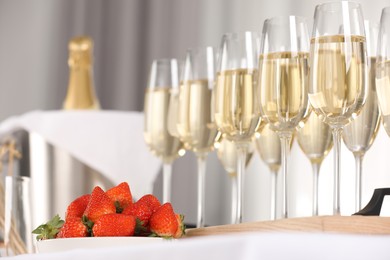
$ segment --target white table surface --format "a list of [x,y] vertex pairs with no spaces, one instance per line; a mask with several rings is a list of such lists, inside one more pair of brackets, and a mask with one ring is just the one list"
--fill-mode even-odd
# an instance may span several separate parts
[[53,253],[21,255],[14,257],[3,258],[6,259],[17,259],[21,260],[28,259],[54,259],[58,260],[67,259],[82,259],[87,257],[94,260],[105,259],[184,259],[188,260],[211,259],[238,259],[242,260],[251,259],[280,259],[299,260],[306,259],[315,260],[342,259],[365,260],[369,259],[382,260],[390,260],[390,236],[358,235],[331,234],[317,233],[242,233],[222,236],[213,236],[198,238],[181,239],[173,242],[110,248],[82,249]]

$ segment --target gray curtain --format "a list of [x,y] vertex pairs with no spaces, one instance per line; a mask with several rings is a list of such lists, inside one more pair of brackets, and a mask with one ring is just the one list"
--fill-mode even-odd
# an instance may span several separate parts
[[[0,83],[2,91],[0,96],[0,119],[35,109],[60,109],[66,92],[68,79],[67,54],[67,42],[74,36],[83,34],[90,35],[95,42],[94,57],[94,77],[97,94],[104,109],[129,110],[143,110],[143,94],[147,79],[150,64],[153,59],[170,57],[181,58],[188,46],[198,46],[203,36],[202,24],[205,20],[200,16],[205,3],[194,1],[181,1],[119,0],[115,1],[95,0],[37,0],[33,1],[23,0],[1,0],[0,5]],[[211,22],[205,28],[216,27]]]
[[[153,59],[172,57],[182,59],[187,47],[210,45],[217,46],[222,34],[228,31],[261,30],[262,23],[267,17],[292,14],[312,17],[314,8],[322,0],[187,0],[113,0],[0,0],[0,119],[35,109],[60,109],[66,92],[68,79],[67,56],[67,43],[71,37],[82,34],[90,35],[95,43],[94,78],[98,96],[104,109],[129,110],[143,110],[143,93],[147,80],[149,67]],[[379,22],[381,8],[390,4],[390,0],[372,1],[361,1],[366,18]]]

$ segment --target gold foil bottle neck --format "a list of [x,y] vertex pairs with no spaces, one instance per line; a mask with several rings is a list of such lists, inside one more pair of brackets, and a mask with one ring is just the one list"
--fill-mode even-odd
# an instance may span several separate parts
[[86,36],[81,36],[71,39],[68,45],[69,51],[68,66],[69,64],[69,79],[67,95],[63,105],[63,108],[67,110],[86,109],[99,109],[100,107],[98,99],[96,98],[93,80],[92,64],[93,50],[93,42],[91,38]]
[[71,67],[90,67],[92,64],[93,43],[91,38],[83,36],[72,38],[68,45],[69,53],[68,65]]
[[93,43],[91,38],[86,36],[81,36],[79,37],[75,37],[71,39],[68,46],[69,50],[74,51],[91,51],[93,47]]

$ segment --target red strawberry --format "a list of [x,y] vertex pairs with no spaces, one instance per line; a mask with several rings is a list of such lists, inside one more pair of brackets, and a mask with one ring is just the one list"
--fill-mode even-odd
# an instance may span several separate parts
[[80,237],[84,237],[88,236],[88,231],[81,218],[71,218],[67,220],[66,220],[64,224],[57,235],[57,238],[63,238]]
[[84,213],[84,217],[85,215],[90,221],[94,222],[101,216],[107,214],[115,213],[116,211],[115,205],[113,204],[111,200],[102,189],[98,186],[96,186],[93,190],[88,204]]
[[104,215],[98,218],[92,228],[93,236],[97,237],[106,236],[133,236],[136,224],[136,220],[134,216],[114,213],[110,214]]
[[157,198],[154,195],[150,194],[146,194],[137,201],[138,202],[142,201],[148,205],[152,211],[153,212],[155,212],[161,205],[161,204]]
[[127,207],[122,213],[122,214],[131,215],[137,218],[141,223],[140,223],[143,227],[147,228],[149,221],[150,218],[152,214],[152,212],[148,205],[145,202],[141,201],[137,201],[137,202]]
[[180,214],[175,214],[178,224],[178,228],[176,232],[173,237],[175,238],[179,238],[183,236],[185,233],[185,228],[186,228],[184,224],[184,216]]
[[156,236],[168,238],[172,238],[176,233],[178,228],[178,222],[177,220],[171,204],[169,202],[164,204],[153,213],[149,221],[149,226],[152,233]]
[[88,204],[90,198],[90,194],[85,194],[72,201],[67,208],[65,220],[72,218],[81,218]]
[[128,205],[132,204],[132,195],[130,189],[130,188],[127,182],[123,182],[118,185],[106,191],[107,196],[113,201],[117,209],[117,213],[121,213]]

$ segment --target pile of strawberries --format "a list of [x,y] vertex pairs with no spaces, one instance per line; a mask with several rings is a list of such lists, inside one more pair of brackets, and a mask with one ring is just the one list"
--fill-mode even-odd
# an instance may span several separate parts
[[56,238],[117,236],[155,236],[167,238],[179,238],[183,236],[185,232],[185,226],[183,222],[184,216],[175,213],[170,203],[160,204],[159,200],[154,196],[150,194],[145,195],[135,202],[133,202],[131,192],[128,183],[124,182],[104,192],[98,185],[94,188],[91,194],[82,195],[68,205],[64,221],[57,215],[47,223],[39,226],[32,232],[38,235],[37,240]]

